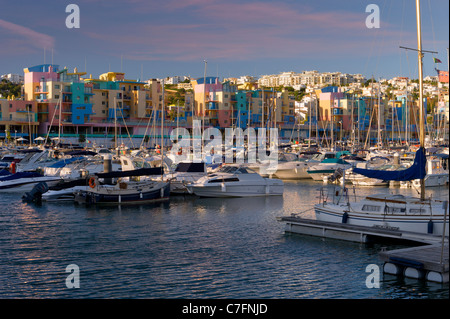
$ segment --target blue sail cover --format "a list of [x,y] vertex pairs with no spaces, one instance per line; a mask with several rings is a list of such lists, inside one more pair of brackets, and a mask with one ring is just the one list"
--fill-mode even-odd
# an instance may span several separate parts
[[421,179],[425,178],[426,174],[426,162],[425,149],[422,147],[417,150],[415,157],[414,162],[409,168],[402,170],[395,171],[375,170],[355,168],[353,170],[354,173],[363,175],[367,177],[372,178],[388,181],[408,181],[417,179]]

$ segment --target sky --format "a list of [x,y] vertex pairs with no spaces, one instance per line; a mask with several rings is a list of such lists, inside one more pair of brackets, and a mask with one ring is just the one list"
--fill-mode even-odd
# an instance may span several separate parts
[[[71,70],[76,67],[95,78],[108,71],[125,72],[125,79],[143,79],[179,76],[203,77],[205,69],[208,76],[235,77],[246,75],[258,76],[291,71],[298,72],[313,70],[324,72],[360,73],[369,78],[391,78],[395,76],[417,77],[417,52],[400,49],[399,45],[417,49],[415,0],[315,0],[311,1],[291,0],[104,0],[16,0],[2,2],[0,13],[0,74],[14,73],[23,74],[24,68],[45,63],[53,63]],[[423,49],[439,53],[426,53],[424,57],[424,75],[435,75],[435,67],[447,71],[447,49],[449,45],[449,0],[421,0]],[[78,5],[80,12],[80,28],[67,28],[66,21],[71,12],[67,13],[65,7],[70,4]],[[365,19],[372,13],[365,10],[370,3],[379,7],[380,28],[367,28]],[[443,64],[434,64],[433,57],[440,59]]]

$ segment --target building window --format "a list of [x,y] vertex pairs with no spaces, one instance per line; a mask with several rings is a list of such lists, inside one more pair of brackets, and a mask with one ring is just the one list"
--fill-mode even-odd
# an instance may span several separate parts
[[54,99],[55,97],[55,99],[59,99],[59,95],[55,95]]
[[55,84],[54,88],[56,89],[60,89],[60,85],[56,84]]

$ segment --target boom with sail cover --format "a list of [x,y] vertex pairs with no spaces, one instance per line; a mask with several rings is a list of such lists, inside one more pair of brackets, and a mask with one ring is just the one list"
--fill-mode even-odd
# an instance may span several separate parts
[[414,161],[412,165],[408,168],[403,170],[393,171],[374,170],[357,168],[353,168],[354,173],[363,175],[367,177],[372,178],[388,181],[408,181],[417,179],[421,179],[425,178],[426,174],[426,159],[425,150],[422,146],[416,152]]

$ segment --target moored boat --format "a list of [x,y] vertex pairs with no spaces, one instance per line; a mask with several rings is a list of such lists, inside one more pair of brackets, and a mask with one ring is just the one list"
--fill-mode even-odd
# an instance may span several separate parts
[[21,193],[31,191],[35,185],[41,182],[46,182],[50,186],[57,184],[62,179],[57,176],[45,176],[40,174],[36,172],[20,172],[14,174],[8,175],[0,178],[0,192],[12,192]]
[[264,196],[283,195],[284,184],[281,180],[265,178],[248,168],[243,166],[233,165],[226,165],[216,172],[207,176],[200,178],[197,182],[186,186],[191,193],[201,197],[243,197]]

